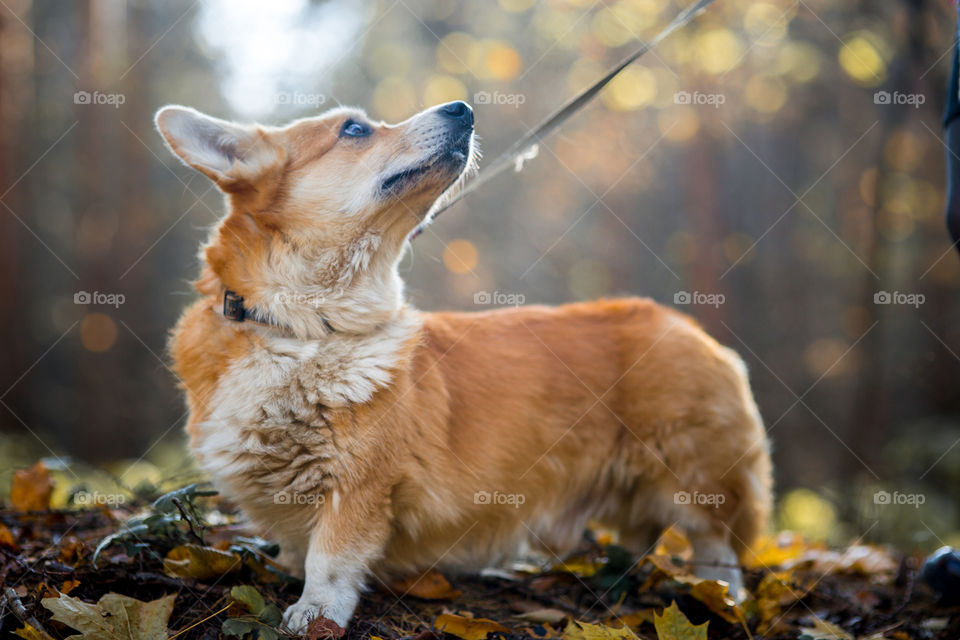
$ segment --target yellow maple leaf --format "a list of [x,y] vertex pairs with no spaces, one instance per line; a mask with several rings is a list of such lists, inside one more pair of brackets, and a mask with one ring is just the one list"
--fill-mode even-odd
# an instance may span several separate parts
[[669,607],[665,608],[661,615],[655,615],[654,622],[659,640],[707,640],[707,632],[708,622],[697,625],[693,625],[689,620],[679,609],[674,600]]
[[638,640],[636,634],[627,626],[617,628],[599,624],[594,624],[576,621],[571,620],[564,631],[563,636],[564,640]]

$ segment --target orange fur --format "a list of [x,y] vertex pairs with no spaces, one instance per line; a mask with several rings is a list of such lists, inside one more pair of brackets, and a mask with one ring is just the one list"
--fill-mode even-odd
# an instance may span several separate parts
[[[364,579],[432,567],[476,569],[510,557],[530,545],[561,553],[578,542],[588,519],[619,529],[624,542],[641,554],[665,527],[676,523],[690,534],[698,562],[726,562],[743,552],[765,526],[771,501],[769,449],[741,360],[683,315],[647,300],[627,299],[471,313],[420,313],[406,305],[396,268],[410,232],[462,172],[474,152],[471,140],[465,159],[450,153],[453,133],[467,126],[435,108],[394,126],[369,123],[360,111],[339,110],[278,129],[229,124],[180,108],[167,108],[158,114],[158,126],[175,153],[216,181],[227,195],[228,213],[203,251],[205,269],[197,287],[203,297],[185,312],[172,337],[173,360],[187,393],[191,442],[218,487],[271,536],[282,541],[287,561],[300,564],[308,580],[303,596],[285,615],[289,626],[301,629],[310,615],[323,614],[345,625]],[[247,305],[269,314],[279,326],[230,322],[216,312],[224,288],[239,292]],[[392,174],[425,165],[401,192],[380,193]],[[342,137],[347,119],[368,123],[372,133],[357,141]],[[676,492],[716,496],[718,504],[678,504]],[[736,583],[740,573],[728,568],[722,576]],[[326,318],[337,331],[326,334],[319,318]]]

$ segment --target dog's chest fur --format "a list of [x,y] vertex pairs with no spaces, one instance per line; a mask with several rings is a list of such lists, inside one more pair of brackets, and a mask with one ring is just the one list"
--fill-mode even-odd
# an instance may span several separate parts
[[418,333],[419,321],[413,313],[403,314],[374,333],[362,336],[335,333],[321,340],[307,341],[275,336],[265,329],[260,344],[242,357],[234,360],[220,379],[208,405],[208,415],[198,424],[194,444],[202,464],[221,491],[239,503],[254,519],[268,518],[277,505],[313,505],[334,495],[339,479],[352,468],[350,457],[357,454],[356,434],[342,427],[344,421],[331,419],[339,412],[347,411],[353,405],[369,402],[376,391],[390,384],[405,350]]

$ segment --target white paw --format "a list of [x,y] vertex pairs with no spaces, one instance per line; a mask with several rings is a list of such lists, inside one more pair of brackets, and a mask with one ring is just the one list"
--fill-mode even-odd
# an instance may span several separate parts
[[283,624],[295,633],[302,634],[306,631],[308,624],[313,620],[319,617],[323,617],[333,621],[344,630],[349,622],[350,614],[339,614],[315,602],[301,600],[288,607],[283,616]]
[[310,621],[321,615],[320,610],[320,605],[315,603],[299,601],[287,608],[283,616],[283,624],[293,632],[299,634],[304,634]]

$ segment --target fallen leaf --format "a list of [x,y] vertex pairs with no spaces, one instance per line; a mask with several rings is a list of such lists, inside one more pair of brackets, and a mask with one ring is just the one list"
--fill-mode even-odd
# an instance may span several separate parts
[[484,640],[490,632],[495,632],[509,633],[509,629],[492,620],[484,618],[469,618],[453,614],[444,613],[437,616],[434,622],[434,626],[437,630],[449,633],[465,640]]
[[801,634],[798,638],[813,640],[854,640],[853,636],[838,626],[834,624],[814,616],[814,626],[811,628],[801,628]]
[[53,619],[81,632],[81,636],[72,636],[72,638],[88,638],[92,640],[166,640],[168,634],[167,623],[174,606],[176,596],[172,594],[150,602],[144,602],[131,597],[108,592],[94,605],[64,594],[56,598],[48,598],[41,601],[42,606],[51,611]]
[[659,615],[655,615],[654,623],[659,640],[707,640],[707,622],[694,626],[689,620],[679,609],[675,601]]
[[873,545],[854,545],[842,551],[837,551],[822,549],[809,550],[793,560],[782,565],[786,568],[792,568],[798,566],[804,566],[819,574],[824,575],[835,573],[848,573],[876,577],[886,573],[888,578],[897,569],[898,565],[884,548]]
[[393,581],[390,585],[390,589],[397,593],[427,600],[452,600],[458,598],[462,592],[454,588],[441,573],[432,570],[420,576],[412,576],[399,580]]
[[519,618],[530,622],[558,624],[569,616],[568,612],[553,608],[540,608],[516,616]]
[[[804,595],[792,587],[793,576],[791,571],[766,574],[755,590],[755,602],[760,620],[756,631],[764,635],[785,627],[785,623],[781,619],[781,612],[783,607],[791,604]],[[776,622],[778,629],[771,628]]]
[[266,606],[263,597],[255,587],[248,585],[238,585],[231,588],[230,595],[232,599],[245,605],[250,612],[256,616],[262,612]]
[[163,562],[165,573],[173,577],[191,578],[200,580],[218,578],[239,569],[243,562],[238,555],[213,548],[192,544],[187,544],[173,548],[167,555]]
[[627,626],[615,627],[599,624],[593,624],[571,620],[564,631],[563,636],[564,640],[637,640],[636,634]]
[[664,555],[656,554],[646,556],[641,560],[642,564],[649,564],[653,565],[653,569],[640,588],[640,592],[646,591],[667,578],[674,578],[680,575],[689,575],[687,569],[674,563],[670,556]]
[[68,594],[78,586],[81,584],[80,580],[69,579],[65,581],[60,589],[60,593],[64,594]]
[[344,635],[345,630],[331,620],[321,616],[314,619],[309,622],[305,635],[308,640],[336,640]]
[[622,625],[634,629],[645,623],[653,624],[654,620],[655,610],[651,608],[647,608],[635,612],[607,619],[605,623],[612,626]]
[[597,573],[601,566],[600,564],[585,558],[572,558],[564,562],[558,563],[551,568],[556,571],[561,571],[582,577],[590,577]]
[[16,471],[13,477],[10,493],[10,500],[14,508],[21,511],[40,511],[48,509],[50,505],[50,499],[54,485],[51,475],[41,460],[31,467]]
[[5,547],[15,552],[19,552],[19,548],[9,528],[2,524],[0,524],[0,546]]
[[14,631],[15,635],[26,640],[54,640],[51,636],[43,631],[37,629],[28,623],[22,628]]
[[790,531],[783,531],[771,536],[764,536],[752,547],[746,558],[747,566],[751,568],[769,568],[778,567],[786,562],[797,558],[810,548],[805,542],[800,534]]
[[744,612],[729,593],[727,584],[717,581],[685,576],[679,576],[674,579],[690,585],[690,595],[704,604],[708,609],[728,622],[736,624],[745,624]]
[[664,531],[657,544],[654,551],[654,555],[661,555],[671,557],[678,557],[688,561],[691,560],[693,555],[692,546],[685,534],[676,527],[672,526]]

